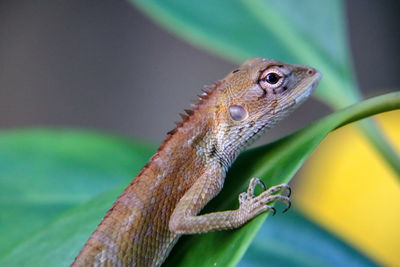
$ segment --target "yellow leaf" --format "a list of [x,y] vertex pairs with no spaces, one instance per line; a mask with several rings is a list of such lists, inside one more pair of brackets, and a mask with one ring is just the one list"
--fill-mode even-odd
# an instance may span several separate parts
[[[366,140],[356,126],[346,126],[328,136],[310,158],[301,173],[294,197],[299,207],[304,213],[360,250],[379,263],[391,266],[400,266],[400,185],[394,174]],[[382,114],[375,117],[380,125],[395,148],[400,154],[400,111],[395,111]]]

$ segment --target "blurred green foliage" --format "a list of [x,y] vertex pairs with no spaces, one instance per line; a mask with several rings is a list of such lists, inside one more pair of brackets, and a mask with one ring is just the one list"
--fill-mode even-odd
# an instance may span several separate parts
[[[134,4],[162,27],[181,37],[194,45],[199,46],[227,59],[239,63],[251,57],[264,57],[276,59],[287,62],[310,65],[321,71],[324,76],[319,87],[313,95],[321,101],[335,109],[342,108],[362,99],[355,77],[347,38],[344,2],[340,0],[321,1],[317,0],[223,0],[216,1],[210,0],[203,0],[200,5],[197,1],[177,0],[129,0]],[[391,168],[395,171],[400,180],[400,158],[372,121],[367,121],[362,124],[362,130],[365,135]]]
[[[119,194],[150,157],[154,149],[138,142],[100,134],[68,130],[38,130],[12,131],[0,133],[0,238],[0,266],[68,266]],[[225,0],[217,1],[205,0],[201,2],[182,0],[130,0],[161,25],[190,42],[238,63],[253,56],[274,58],[293,63],[307,64],[322,70],[324,77],[315,97],[337,109],[358,101],[361,97],[355,81],[346,37],[343,1],[293,0]],[[339,111],[291,135],[268,145],[243,153],[229,172],[223,192],[206,207],[206,211],[236,208],[238,204],[237,197],[247,186],[249,178],[255,176],[262,178],[267,185],[271,185],[288,182],[314,149],[329,132],[345,124],[377,113],[400,108],[400,93],[393,93],[372,99]],[[286,217],[282,217],[281,226],[293,233],[309,230],[311,235],[295,235],[278,243],[277,239],[265,234],[253,244],[253,248],[241,263],[264,265],[266,260],[263,251],[267,250],[268,263],[272,265],[284,263],[306,266],[322,264],[352,262],[356,265],[374,265],[371,261],[331,236],[312,223],[296,224],[292,220],[304,222],[301,216],[294,213]],[[268,214],[265,213],[238,230],[218,232],[201,235],[185,236],[173,250],[165,265],[179,266],[233,266],[240,261]],[[364,130],[393,167],[400,161],[374,127],[368,124]],[[292,242],[310,242],[310,249],[296,250]],[[328,251],[323,244],[330,244],[336,248]]]
[[[110,137],[98,134],[67,130],[33,130],[5,132],[0,135],[0,203],[1,207],[0,234],[3,238],[0,241],[0,266],[68,266],[72,261],[115,199],[129,183],[132,177],[146,162],[154,150],[145,145],[115,137]],[[268,145],[247,151],[241,155],[229,172],[224,189],[219,196],[206,207],[206,211],[213,210],[221,210],[237,207],[237,195],[246,188],[249,178],[253,176],[261,177],[267,185],[277,184],[289,181],[295,172],[318,144],[330,131],[355,120],[381,112],[400,108],[400,93],[393,93],[366,101],[333,114],[291,135]],[[220,266],[231,266],[238,263],[266,217],[267,213],[257,217],[239,230],[217,232],[201,235],[186,236],[174,249],[165,266],[187,266],[195,262],[200,266],[209,266],[214,263]],[[368,261],[349,247],[342,247],[343,255],[350,254],[359,261]],[[319,238],[328,242],[330,237],[327,233]]]

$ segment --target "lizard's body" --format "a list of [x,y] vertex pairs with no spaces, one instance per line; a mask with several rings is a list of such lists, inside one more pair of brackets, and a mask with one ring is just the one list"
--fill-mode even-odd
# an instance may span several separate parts
[[[188,116],[182,115],[183,121],[169,135],[157,152],[117,200],[85,245],[71,266],[160,266],[181,234],[202,233],[217,230],[237,228],[261,212],[271,209],[267,204],[274,200],[288,201],[286,196],[271,194],[287,186],[276,186],[258,196],[253,196],[253,189],[260,181],[253,179],[247,193],[240,196],[240,208],[236,210],[212,213],[196,216],[207,203],[220,192],[223,186],[226,172],[230,165],[244,146],[263,130],[271,126],[306,98],[319,81],[320,74],[313,69],[303,66],[289,65],[256,57],[242,65],[240,70],[229,74],[224,80],[215,84],[213,89],[205,93],[192,111],[187,111]],[[279,81],[286,79],[279,88],[270,88],[278,83],[269,84],[264,76],[273,72],[280,77]]]

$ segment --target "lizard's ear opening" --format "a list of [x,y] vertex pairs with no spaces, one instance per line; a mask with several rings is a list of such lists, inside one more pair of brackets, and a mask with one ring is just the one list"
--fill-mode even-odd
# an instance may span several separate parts
[[248,113],[246,109],[243,106],[239,105],[231,105],[229,108],[229,113],[231,117],[234,121],[241,121],[247,118],[248,117]]

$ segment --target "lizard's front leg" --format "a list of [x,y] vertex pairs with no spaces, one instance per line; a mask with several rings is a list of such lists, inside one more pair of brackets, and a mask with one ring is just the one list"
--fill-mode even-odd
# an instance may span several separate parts
[[[210,192],[210,188],[199,181],[200,185],[196,183],[184,196],[179,202],[170,219],[169,227],[171,231],[180,234],[189,234],[202,233],[219,230],[234,229],[244,224],[256,216],[265,211],[270,210],[275,214],[275,209],[268,204],[275,201],[281,201],[287,204],[285,211],[290,207],[290,187],[285,184],[274,186],[266,190],[265,186],[261,180],[257,178],[252,178],[247,191],[239,195],[239,208],[235,210],[230,210],[221,212],[217,212],[196,216],[199,211],[199,205],[195,201],[204,199],[205,192]],[[254,190],[257,185],[261,185],[265,191],[256,197]],[[214,195],[202,203],[202,207],[220,191],[218,190]],[[274,194],[284,190],[288,190],[287,195],[279,194]],[[212,182],[209,186],[213,187]],[[190,202],[193,204],[191,209]],[[193,196],[195,192],[197,196]],[[199,198],[198,196],[203,196]]]

